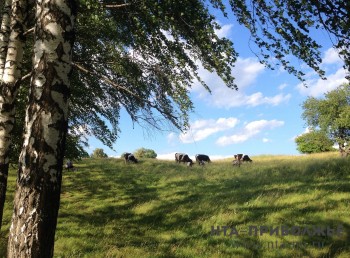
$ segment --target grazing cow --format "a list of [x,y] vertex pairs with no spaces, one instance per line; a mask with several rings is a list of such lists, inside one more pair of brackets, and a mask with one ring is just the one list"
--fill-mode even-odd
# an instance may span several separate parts
[[125,163],[129,162],[138,163],[138,161],[132,153],[125,153],[124,156]]
[[175,161],[178,163],[183,162],[188,164],[188,166],[192,166],[193,162],[192,159],[190,159],[188,155],[184,153],[175,153]]
[[244,155],[242,159],[242,162],[252,162],[252,161],[248,155]]
[[175,161],[178,163],[180,163],[183,156],[187,154],[184,153],[175,153]]
[[208,155],[200,154],[198,154],[194,157],[196,158],[196,163],[197,161],[199,165],[204,165],[205,163],[203,162],[209,162],[207,163],[211,162],[211,161]]
[[239,166],[239,168],[242,162],[242,160],[243,154],[237,154],[235,155],[234,156],[235,160],[233,160],[233,166]]

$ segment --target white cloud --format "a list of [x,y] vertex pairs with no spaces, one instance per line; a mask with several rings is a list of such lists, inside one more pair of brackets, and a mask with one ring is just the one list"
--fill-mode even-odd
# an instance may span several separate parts
[[325,51],[324,56],[322,62],[322,68],[327,72],[326,76],[328,80],[323,80],[319,78],[315,71],[311,70],[307,73],[307,78],[309,78],[305,83],[307,85],[307,89],[303,84],[303,83],[299,83],[296,87],[300,94],[307,96],[319,97],[328,92],[333,90],[342,84],[349,82],[345,78],[347,74],[347,71],[343,69],[342,65],[344,64],[343,60],[339,56],[337,50],[333,48],[329,48],[329,49]]
[[297,85],[297,88],[299,92],[303,95],[317,97],[321,96],[325,93],[333,90],[342,84],[348,82],[346,78],[345,79],[346,73],[346,69],[345,71],[342,67],[334,73],[328,76],[327,75],[327,80],[322,80],[321,78],[315,79],[311,79],[306,81],[307,88],[301,83]]
[[284,125],[284,121],[272,120],[258,120],[246,124],[239,134],[235,134],[230,136],[224,136],[219,138],[216,143],[221,146],[232,145],[230,144],[240,143],[244,142],[253,137],[259,134],[263,131],[272,129],[278,127],[282,126]]
[[190,143],[203,140],[212,135],[218,132],[223,131],[230,129],[234,127],[238,124],[239,120],[236,118],[231,117],[229,118],[220,118],[216,120],[212,119],[206,120],[198,120],[192,123],[189,130],[185,133],[181,133],[179,137],[180,140],[184,143]]
[[291,94],[283,95],[285,94],[279,94],[272,97],[264,97],[262,93],[260,91],[249,96],[244,96],[245,103],[250,106],[254,106],[253,107],[263,104],[267,104],[271,105],[276,106],[284,102],[286,102],[291,98]]
[[226,25],[222,25],[220,30],[215,30],[216,33],[219,38],[227,37],[226,38],[229,36],[233,26],[233,24],[224,24]]
[[264,66],[254,59],[250,58],[245,59],[239,58],[238,59],[235,66],[232,71],[232,74],[235,78],[235,82],[240,89],[237,91],[230,89],[224,84],[218,76],[203,69],[200,69],[200,76],[211,88],[212,92],[210,95],[198,82],[193,86],[192,90],[197,93],[199,97],[207,101],[209,105],[221,108],[230,108],[242,106],[253,106],[253,107],[264,104],[273,105],[275,106],[288,101],[292,96],[289,94],[280,94],[273,96],[265,96],[260,91],[249,95],[244,92],[246,88],[247,88],[255,82],[257,78],[264,70]]
[[[162,160],[174,160],[175,162],[175,152],[171,152],[173,153],[158,154],[157,157],[157,159]],[[233,155],[211,155],[209,154],[211,161],[225,159],[229,158],[233,158]],[[195,154],[191,155],[189,153],[189,156],[194,162],[195,158]]]
[[288,86],[288,84],[284,83],[278,86],[279,91],[280,90],[282,90]]
[[267,138],[263,138],[262,141],[264,143],[271,142],[271,140]]
[[157,154],[157,159],[164,160],[175,160],[175,153],[177,152],[173,152],[171,153],[161,154]]
[[340,58],[338,53],[336,49],[332,48],[329,48],[329,49],[325,51],[324,57],[322,61],[323,64],[333,64],[337,63],[338,64],[342,64],[343,62],[341,58]]
[[295,141],[296,138],[304,134],[311,132],[311,129],[308,127],[306,127],[304,131],[304,132],[301,133],[297,135],[292,137],[290,140]]

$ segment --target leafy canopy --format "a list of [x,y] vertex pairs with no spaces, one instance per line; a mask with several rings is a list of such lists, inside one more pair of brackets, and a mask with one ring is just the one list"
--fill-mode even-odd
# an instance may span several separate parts
[[334,150],[333,146],[334,142],[327,136],[325,132],[321,131],[313,131],[306,133],[299,136],[295,139],[297,146],[298,151],[309,154],[312,153],[316,153],[332,151]]
[[[309,1],[301,0],[269,1],[265,0],[257,1],[231,0],[227,3],[219,0],[186,0],[180,1],[164,0],[160,1],[146,0],[113,1],[109,0],[79,0],[79,14],[77,20],[77,33],[73,59],[74,70],[71,79],[71,91],[69,121],[70,132],[73,138],[85,136],[94,136],[110,148],[118,136],[120,112],[125,109],[133,121],[147,128],[151,127],[160,130],[175,128],[185,131],[188,127],[189,114],[194,108],[188,93],[194,81],[198,79],[209,92],[209,86],[199,76],[200,63],[211,72],[216,72],[229,88],[236,88],[231,70],[234,66],[238,56],[231,41],[225,38],[219,38],[215,31],[221,28],[213,14],[219,11],[226,17],[231,9],[237,20],[251,32],[251,39],[256,45],[255,51],[261,62],[271,69],[280,64],[289,72],[303,80],[304,73],[291,64],[290,55],[303,61],[324,78],[324,72],[320,67],[321,57],[320,44],[314,36],[320,30],[326,31],[345,62],[345,67],[349,70],[349,5],[349,1]],[[30,64],[30,57],[25,61]],[[84,140],[79,145],[83,146]]]
[[292,65],[289,57],[293,56],[303,61],[323,78],[325,73],[320,66],[322,60],[320,49],[322,47],[319,41],[319,36],[320,31],[326,32],[333,43],[339,54],[344,59],[344,68],[350,71],[350,43],[349,39],[350,35],[350,19],[348,14],[350,9],[350,2],[341,0],[320,0],[316,1],[294,0],[275,1],[263,0],[256,1],[234,0],[229,0],[233,12],[240,23],[248,28],[252,36],[252,40],[258,46],[257,55],[263,64],[274,69],[273,60],[277,60],[288,72],[297,76],[300,80],[304,80],[304,72]]
[[336,89],[325,94],[324,99],[317,99],[313,97],[309,97],[302,105],[303,111],[302,117],[306,122],[308,126],[314,129],[318,129],[327,134],[330,139],[338,144],[341,152],[348,152],[348,148],[350,144],[350,84],[343,84]]

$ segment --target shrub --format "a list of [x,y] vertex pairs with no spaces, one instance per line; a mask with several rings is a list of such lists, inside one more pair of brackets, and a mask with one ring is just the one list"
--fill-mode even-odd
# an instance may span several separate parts
[[141,149],[137,149],[134,153],[135,156],[139,158],[156,158],[157,156],[156,152],[153,150],[152,149],[140,148]]
[[107,158],[108,156],[105,152],[104,154],[104,150],[100,148],[96,148],[91,155],[92,158]]

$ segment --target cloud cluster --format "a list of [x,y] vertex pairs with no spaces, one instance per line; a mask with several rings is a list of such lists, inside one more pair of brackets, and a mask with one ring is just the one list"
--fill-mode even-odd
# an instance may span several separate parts
[[332,73],[328,71],[327,80],[323,80],[317,76],[313,76],[306,81],[307,88],[301,83],[297,85],[297,89],[300,94],[307,96],[320,97],[325,93],[333,90],[342,84],[348,82],[346,79],[347,71],[342,67],[343,63],[338,54],[334,48],[329,48],[331,49],[326,50],[322,62],[322,64],[326,70],[331,68],[330,65],[334,65],[335,69]]
[[240,143],[244,142],[260,134],[261,133],[274,128],[279,127],[284,125],[284,121],[272,120],[258,120],[249,123],[245,125],[245,127],[238,133],[228,136],[223,136],[219,138],[216,142],[218,145],[223,146]]
[[234,128],[239,122],[240,121],[236,118],[231,117],[227,118],[220,118],[216,120],[212,119],[206,120],[200,120],[194,121],[191,125],[189,130],[185,133],[181,133],[179,137],[180,141],[184,143],[191,143],[205,139],[214,134],[220,132],[225,131],[229,129]]
[[[212,119],[204,120],[197,120],[192,123],[188,132],[182,133],[178,136],[174,133],[170,133],[168,136],[168,142],[174,142],[175,139],[181,142],[186,144],[200,141],[204,140],[210,136],[216,134],[220,132],[230,131],[238,125],[239,121],[237,118],[230,117],[228,118],[220,118],[216,120]],[[258,120],[247,123],[243,128],[239,129],[239,134],[237,129],[235,134],[221,136],[216,140],[216,144],[220,146],[224,146],[234,144],[241,143],[277,127],[280,127],[284,125],[284,121],[272,120]],[[267,138],[263,138],[262,141],[265,143],[272,141]]]
[[232,71],[232,74],[235,78],[235,82],[239,87],[238,91],[233,90],[228,88],[216,74],[207,71],[201,68],[200,74],[203,80],[211,87],[212,93],[210,94],[197,82],[193,87],[193,91],[198,94],[199,98],[204,99],[210,106],[214,106],[218,108],[226,108],[226,109],[243,106],[249,106],[253,107],[264,104],[275,106],[288,101],[291,97],[291,95],[281,93],[274,96],[266,96],[261,92],[256,92],[250,95],[245,93],[245,90],[254,83],[259,75],[263,73],[264,69],[263,65],[253,58],[245,58],[247,59],[238,58],[235,66]]

